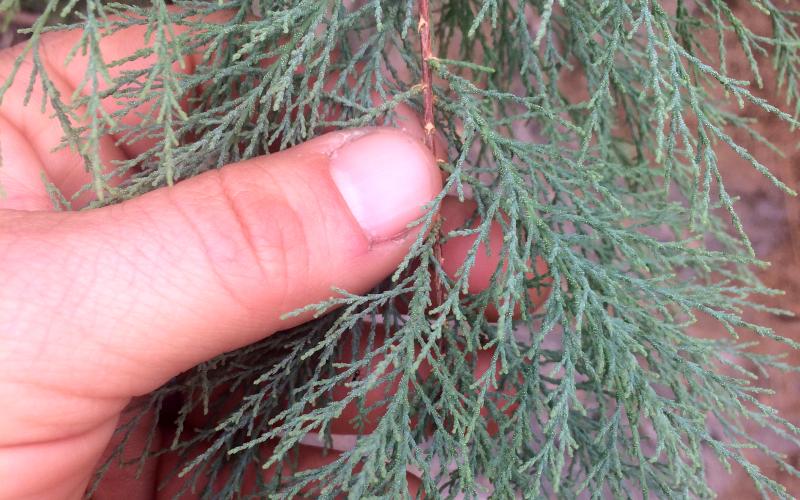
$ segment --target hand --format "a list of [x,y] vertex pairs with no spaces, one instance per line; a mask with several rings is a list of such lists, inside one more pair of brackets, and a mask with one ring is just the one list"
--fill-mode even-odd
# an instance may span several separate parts
[[[303,322],[307,316],[281,320],[283,314],[330,297],[332,286],[356,293],[366,291],[395,269],[418,234],[406,226],[424,213],[423,206],[441,191],[441,177],[431,153],[422,145],[423,129],[412,112],[400,110],[402,131],[380,128],[334,132],[288,150],[207,173],[115,206],[79,212],[54,212],[40,174],[69,196],[91,180],[77,155],[65,150],[54,152],[63,132],[49,109],[44,113],[22,105],[31,65],[27,61],[0,106],[0,184],[8,195],[0,200],[0,476],[0,498],[80,498],[128,403],[196,364]],[[42,52],[63,97],[71,95],[85,74],[87,61],[79,56],[66,67],[61,63],[78,38],[77,32],[46,34]],[[153,498],[160,469],[171,469],[177,457],[164,454],[159,463],[149,462],[143,476],[135,481],[127,471],[111,470],[97,498]],[[496,223],[491,229],[491,254],[481,247],[469,279],[470,291],[481,291],[499,264],[502,231]],[[101,48],[107,61],[123,58],[143,42],[143,28],[129,28],[105,39]],[[100,152],[110,170],[113,161],[136,156],[151,146],[145,142],[118,144],[115,137],[103,137]],[[454,275],[475,237],[453,237],[443,247],[445,271]],[[446,231],[460,227],[475,208],[446,198],[441,210]],[[304,447],[299,466],[312,468],[332,459],[314,447]],[[8,74],[20,48],[0,52],[0,75]],[[339,432],[352,431],[347,413],[332,425]],[[181,486],[170,484],[158,493],[167,498]],[[535,303],[540,304],[547,292],[530,291]],[[485,371],[492,354],[486,353],[478,368]],[[111,113],[117,104],[109,98],[102,103]],[[134,126],[137,112],[121,118]],[[537,272],[545,273],[544,262],[536,261]],[[30,102],[42,101],[36,89]]]
[[[441,180],[432,155],[412,134],[384,128],[333,132],[286,151],[213,171],[121,204],[100,209],[69,213],[53,211],[40,172],[67,194],[89,181],[78,156],[67,151],[53,152],[61,137],[60,125],[46,113],[22,105],[30,65],[26,64],[0,107],[1,183],[7,194],[0,207],[0,478],[0,498],[80,498],[127,402],[153,390],[181,372],[205,360],[302,322],[303,318],[281,320],[282,314],[329,297],[334,286],[358,293],[369,289],[393,270],[403,258],[416,234],[405,227],[424,213],[423,206],[441,190]],[[46,35],[43,52],[63,95],[68,97],[85,73],[86,60],[79,58],[66,67],[61,63],[78,36],[75,32]],[[107,60],[119,58],[143,41],[142,29],[128,29],[107,39],[103,48]],[[102,156],[108,163],[137,154],[137,145],[123,147],[107,136],[102,143]],[[8,74],[19,48],[0,53],[0,75]],[[154,485],[136,484],[146,498]],[[32,102],[42,101],[35,91]],[[126,489],[126,499],[136,495]]]

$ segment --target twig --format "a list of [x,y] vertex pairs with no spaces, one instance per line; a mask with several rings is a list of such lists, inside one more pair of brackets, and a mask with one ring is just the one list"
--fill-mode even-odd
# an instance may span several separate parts
[[420,0],[419,7],[419,12],[420,16],[418,30],[421,38],[422,56],[422,69],[424,108],[424,124],[426,145],[434,152],[434,157],[436,157],[434,135],[435,130],[434,117],[434,101],[432,75],[429,62],[434,58],[432,49],[429,0]]
[[[430,13],[429,0],[419,0],[419,18],[418,31],[420,35],[422,54],[422,70],[423,114],[426,146],[431,150],[435,159],[439,158],[436,151],[436,142],[433,137],[436,130],[434,119],[434,104],[433,81],[430,65],[430,61],[434,59],[432,47]],[[443,287],[438,275],[434,273],[433,286],[433,293],[438,304],[443,303]],[[437,239],[434,249],[434,257],[441,266],[443,262],[441,245]],[[441,228],[437,223],[437,234]]]

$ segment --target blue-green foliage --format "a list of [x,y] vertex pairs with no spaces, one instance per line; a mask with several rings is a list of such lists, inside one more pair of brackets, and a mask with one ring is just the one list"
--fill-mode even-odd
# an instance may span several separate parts
[[[796,348],[794,342],[741,318],[747,308],[764,309],[753,296],[776,293],[761,286],[751,269],[758,265],[716,161],[718,148],[731,148],[780,189],[791,191],[731,136],[731,129],[749,126],[729,105],[750,103],[796,126],[800,72],[798,14],[768,0],[752,0],[754,12],[771,17],[772,36],[753,33],[724,0],[433,0],[433,16],[436,125],[447,143],[446,186],[419,223],[426,228],[395,275],[364,297],[347,294],[311,309],[340,308],[306,325],[205,363],[149,396],[133,413],[180,400],[179,432],[167,447],[187,457],[178,470],[208,498],[235,498],[248,466],[293,463],[295,446],[310,433],[329,434],[329,423],[352,401],[366,417],[366,394],[377,387],[393,386],[397,393],[383,395],[386,415],[329,465],[257,484],[258,495],[365,496],[407,496],[407,467],[422,473],[422,489],[429,498],[484,495],[479,479],[485,478],[497,498],[605,496],[711,497],[705,474],[708,456],[743,467],[766,497],[790,495],[743,456],[742,448],[757,448],[797,476],[797,469],[750,435],[753,426],[762,426],[800,447],[797,428],[760,402],[759,375],[743,367],[792,369],[777,358],[754,354],[735,335],[742,328]],[[189,0],[143,6],[88,0],[82,3],[82,49],[91,55],[91,70],[71,101],[57,94],[36,54],[42,32],[70,27],[54,24],[77,3],[50,0],[42,20],[30,30],[37,75],[65,128],[65,144],[81,152],[94,175],[98,204],[114,203],[228,163],[288,147],[331,128],[358,127],[393,118],[394,107],[404,103],[420,109],[422,98],[417,0]],[[132,58],[156,57],[153,63],[113,78],[107,70],[122,62],[103,60],[97,46],[104,33],[134,25],[148,25],[148,40]],[[111,131],[128,142],[146,136],[158,139],[152,149],[118,165],[114,175],[128,174],[118,186],[99,170],[98,139]],[[466,281],[492,222],[503,227],[502,262],[484,293],[466,294]],[[456,234],[441,234],[434,215],[447,193],[474,198],[481,222]],[[750,93],[750,83],[732,78],[727,71],[726,44],[735,39],[749,63],[754,84],[779,86],[792,109],[784,111]],[[457,234],[476,234],[476,242],[457,276],[447,277],[436,257],[435,245]],[[686,333],[698,316],[711,317],[731,332],[730,340],[710,340]],[[118,118],[145,101],[155,104],[141,124],[128,128]],[[532,304],[526,290],[547,278],[556,284],[544,304]],[[209,427],[183,429],[187,414],[207,411]],[[764,83],[758,68],[770,56],[780,81]],[[202,487],[225,467],[232,472],[216,493]],[[124,107],[106,115],[99,101],[112,94]],[[489,370],[475,371],[477,351],[492,352]],[[530,265],[538,257],[547,262],[548,276],[537,276]],[[180,66],[189,53],[200,54],[190,75]],[[716,32],[719,47],[704,47],[699,36]],[[344,400],[331,399],[334,386],[350,389]],[[496,306],[499,320],[489,323],[483,311]],[[431,304],[435,287],[442,288],[442,304]],[[144,456],[164,453],[153,444]],[[72,126],[84,112],[83,127]],[[212,24],[203,20],[223,12]]]

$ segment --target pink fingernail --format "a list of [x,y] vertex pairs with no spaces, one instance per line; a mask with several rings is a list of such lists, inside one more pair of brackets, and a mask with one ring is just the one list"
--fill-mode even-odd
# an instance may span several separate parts
[[409,224],[425,214],[424,205],[433,199],[441,190],[441,178],[432,154],[425,146],[410,136],[395,129],[379,128],[374,131],[348,142],[331,154],[331,175],[353,215],[369,239],[374,242],[391,239],[406,231]]

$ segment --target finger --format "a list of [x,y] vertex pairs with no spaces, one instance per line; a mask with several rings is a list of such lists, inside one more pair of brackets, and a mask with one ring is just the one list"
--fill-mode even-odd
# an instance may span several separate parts
[[[493,415],[501,414],[505,417],[511,417],[519,407],[515,400],[517,391],[513,380],[509,380],[500,384],[500,391],[492,385],[487,386],[479,413],[481,417],[486,423],[486,431],[490,436],[494,436],[501,430],[498,421]],[[499,361],[494,361],[495,350],[491,348],[478,350],[475,354],[469,356],[468,363],[474,355],[475,362],[474,371],[476,381],[486,377],[488,371],[494,367],[494,373],[488,378],[497,381],[503,380],[503,364]],[[521,375],[516,375],[518,383]],[[482,387],[475,390],[483,390]]]
[[37,210],[48,210],[52,209],[52,203],[41,175],[45,171],[37,153],[23,133],[9,123],[2,115],[0,110],[0,175],[0,183],[4,196],[0,196],[0,209]]
[[[26,60],[0,105],[0,161],[3,167],[0,171],[0,183],[7,192],[8,196],[0,199],[0,208],[47,210],[53,206],[42,179],[42,175],[69,198],[90,181],[92,177],[85,168],[83,158],[73,149],[60,147],[64,134],[60,122],[54,117],[55,111],[44,95],[41,86],[31,87],[31,105],[25,106],[25,95],[33,65],[30,60]],[[104,136],[98,140],[98,155],[105,172],[109,172],[114,161],[125,159],[125,153],[114,144],[113,138]],[[0,52],[0,75],[9,73],[18,49]],[[63,96],[69,96],[73,90],[59,75],[52,75],[52,86]],[[43,113],[38,107],[41,102],[46,102]],[[78,203],[86,201],[90,196],[83,197]],[[78,115],[84,112],[84,108],[78,108]],[[75,128],[81,124],[76,122],[71,124]]]
[[[475,295],[488,289],[494,274],[507,268],[507,264],[503,260],[503,228],[498,222],[492,221],[488,236],[489,246],[481,243],[474,257],[474,263],[467,278],[468,294]],[[479,235],[451,236],[441,245],[442,267],[450,279],[455,280],[459,277],[459,271],[464,264]],[[442,219],[442,234],[447,235],[453,231],[462,229],[473,217],[476,207],[475,202],[470,200],[460,202],[456,197],[446,197],[442,202],[439,213]],[[528,295],[530,302],[530,310],[534,310],[542,306],[549,295],[553,280],[548,276],[548,267],[542,258],[537,255],[533,271],[527,275],[529,279],[537,279],[539,285],[529,288]],[[484,315],[489,322],[498,321],[498,312],[495,303],[490,303],[485,307]],[[397,310],[405,315],[408,311],[408,303],[404,299],[397,302]],[[482,223],[480,217],[476,217],[469,227],[476,228]],[[514,318],[519,318],[521,311],[520,304],[515,304]]]
[[[63,149],[54,154],[63,137],[62,125],[54,117],[52,106],[48,103],[43,114],[24,102],[33,65],[28,56],[0,105],[0,137],[4,138],[3,147],[9,150],[26,150],[22,153],[6,154],[5,165],[11,165],[14,170],[0,171],[0,179],[11,193],[7,200],[0,200],[0,208],[31,209],[49,209],[52,203],[41,181],[40,172],[46,172],[48,180],[69,199],[92,181],[92,174],[86,170],[82,158],[73,150]],[[73,48],[80,43],[83,33],[77,30],[46,33],[41,39],[39,52],[44,65],[63,101],[68,104],[77,88],[82,95],[108,90],[109,83],[103,78],[98,79],[98,89],[85,86],[86,71],[94,71],[89,54],[79,51],[72,56]],[[154,37],[146,37],[148,26],[132,26],[106,34],[101,40],[99,51],[104,62],[123,61],[107,69],[112,79],[127,74],[144,73],[156,60],[155,54],[131,57],[134,52],[152,46]],[[134,158],[156,146],[158,139],[151,137],[132,137],[116,131],[99,139],[100,159],[106,173],[113,171],[113,161]],[[100,99],[104,113],[113,114],[123,110],[127,111],[116,116],[117,130],[128,130],[134,128],[159,105],[133,96],[126,98],[115,95]],[[408,106],[401,105],[396,108],[397,128],[421,137],[425,134],[415,114]],[[192,74],[202,58],[198,51],[187,51],[171,68],[177,73]],[[22,52],[22,45],[0,54],[0,74],[10,74],[16,57]],[[41,86],[32,86],[31,103],[45,101]],[[94,198],[94,193],[87,192],[72,203],[79,209]],[[205,19],[210,23],[225,20],[230,13],[219,12]],[[176,24],[166,36],[182,36],[186,27]],[[126,176],[123,172],[109,182],[114,185]],[[437,149],[440,153],[445,150],[439,139]],[[326,87],[333,85],[335,78],[326,81]],[[383,100],[374,94],[375,105]],[[331,112],[341,111],[336,105]],[[86,109],[79,108],[79,116]]]
[[[75,29],[45,33],[40,39],[38,50],[41,62],[48,74],[58,86],[60,97],[68,103],[77,89],[82,96],[109,90],[109,82],[104,76],[100,76],[95,87],[85,85],[87,72],[95,72],[93,57],[89,51],[79,50],[73,53],[84,35],[82,30]],[[156,37],[147,35],[150,26],[143,24],[105,32],[99,45],[99,56],[106,64],[116,63],[107,67],[108,75],[115,79],[127,74],[135,74],[151,68],[158,58],[154,53],[145,54],[146,49],[153,47]],[[23,106],[33,65],[32,56],[28,55],[12,84],[3,98],[2,109],[13,123],[27,126],[32,123],[35,127],[43,118],[52,121],[52,126],[60,140],[60,127],[57,120],[51,119],[49,113],[39,114],[37,107],[43,94],[40,85],[34,86],[29,106]],[[148,115],[155,105],[151,102],[141,101],[135,97],[107,96],[100,101],[104,111],[109,114],[131,107],[126,114],[117,116],[117,121],[123,125],[133,126],[140,122],[142,116]],[[171,67],[177,74],[192,74],[201,57],[197,52],[188,51]],[[0,74],[10,74],[15,61],[24,48],[23,43],[3,52],[0,58]],[[175,24],[165,34],[168,43],[172,35],[179,36],[186,30],[184,26]],[[227,17],[227,13],[219,13],[208,18],[208,22],[212,23]],[[49,152],[49,148],[40,151]]]
[[[368,326],[362,327],[355,346],[355,332],[347,332],[340,341],[341,350],[336,358],[336,365],[349,364],[353,365],[352,369],[337,368],[334,374],[323,374],[323,377],[337,377],[338,381],[332,391],[321,396],[317,404],[304,408],[307,412],[328,404],[347,399],[353,390],[352,384],[363,383],[369,378],[376,375],[375,371],[386,356],[385,333],[383,325],[375,325],[374,331]],[[399,383],[396,377],[387,380],[391,367],[386,368],[378,375],[382,380],[366,392],[365,396],[349,402],[338,416],[330,421],[329,428],[334,434],[354,434],[371,432],[385,413],[387,402],[392,399],[397,390]],[[235,387],[227,384],[215,387],[206,403],[200,398],[182,403],[193,408],[186,416],[186,427],[200,429],[213,428],[226,419],[246,401],[263,392],[262,385],[253,383],[255,376],[249,380],[237,380]],[[430,372],[430,365],[423,360],[417,372],[423,380]],[[283,408],[287,403],[286,394],[275,394]],[[274,413],[265,413],[260,418],[271,419]]]
[[151,408],[146,410],[133,405],[122,414],[121,421],[99,463],[101,467],[106,467],[99,484],[90,498],[94,500],[112,500],[124,497],[127,500],[151,500],[158,480],[158,459],[154,457],[142,458],[152,451],[161,449],[165,444],[162,438],[162,432],[157,426],[158,412]]
[[[494,274],[507,268],[507,263],[503,262],[503,229],[497,221],[491,221],[488,237],[488,251],[485,244],[480,245],[475,256],[475,263],[467,277],[468,293],[477,294],[489,288]],[[457,279],[459,271],[465,262],[479,235],[449,237],[442,246],[442,267],[451,279]],[[446,235],[453,231],[462,229],[475,212],[476,206],[474,201],[468,200],[462,203],[451,197],[444,200],[440,212],[442,219],[442,233]],[[534,309],[540,307],[549,295],[551,279],[546,278],[548,271],[547,265],[541,257],[537,256],[535,260],[534,271],[529,278],[540,277],[543,285],[530,288],[527,293]],[[495,304],[489,304],[484,314],[489,321],[495,321],[499,318]],[[478,217],[469,227],[476,228],[483,222]],[[520,311],[519,304],[516,304],[514,315],[518,318]]]
[[[390,365],[385,367],[381,373],[375,373],[384,360],[388,344],[399,340],[388,338],[382,325],[375,325],[374,337],[371,335],[369,326],[364,326],[359,337],[360,341],[356,351],[346,347],[337,362],[340,367],[337,373],[349,375],[346,381],[335,385],[330,398],[335,402],[351,399],[355,384],[363,383],[372,378],[379,381],[367,390],[362,397],[351,400],[336,418],[330,422],[331,432],[338,434],[357,434],[370,433],[375,429],[387,410],[387,406],[393,402],[401,380],[397,374],[392,374],[394,368]],[[498,389],[493,386],[488,387],[480,414],[487,422],[488,433],[495,434],[498,430],[498,424],[492,416],[489,405],[499,409],[508,416],[514,411],[516,405],[504,405],[506,401],[514,396],[513,384],[509,382]],[[480,380],[494,366],[494,380],[501,380],[501,366],[499,362],[493,362],[496,350],[489,348],[467,353],[459,350],[454,356],[462,356],[467,366],[471,367],[473,380]],[[424,386],[431,376],[436,377],[427,356],[420,363],[416,373],[416,381]],[[414,398],[415,387],[409,382],[409,398]],[[410,424],[413,429],[419,424],[413,418]],[[345,338],[342,345],[350,345],[350,338]],[[416,347],[415,357],[421,354],[419,346]],[[426,430],[429,434],[432,430],[429,426]],[[433,351],[430,355],[437,356]]]
[[[236,490],[239,497],[273,497],[270,493],[298,484],[303,479],[298,473],[324,467],[334,462],[341,456],[340,452],[309,445],[298,445],[280,463],[263,470],[258,463],[253,463],[243,471],[236,470],[238,486]],[[203,498],[218,498],[222,487],[230,487],[234,470],[232,465],[212,475],[203,473],[190,473],[178,478],[177,472],[192,460],[194,456],[185,457],[171,454],[160,464],[161,478],[166,481],[158,492],[157,498],[171,499],[187,497],[187,493],[191,492],[193,497],[202,495]],[[318,481],[312,481],[300,489],[301,498],[312,498],[329,484],[323,484]],[[416,498],[421,485],[420,478],[407,471],[406,480],[408,491],[412,498]],[[273,446],[262,446],[261,457],[272,456]],[[280,471],[280,487],[273,484],[265,488]],[[195,449],[191,454],[198,455],[205,450]],[[361,470],[361,465],[356,465],[355,472]]]
[[[353,346],[353,338],[356,332],[350,332],[342,340],[343,349],[337,362],[341,367],[336,369],[339,375],[346,375],[346,379],[336,385],[331,392],[330,397],[332,401],[337,402],[349,399],[349,403],[345,406],[337,418],[331,421],[330,426],[332,432],[338,434],[364,434],[372,432],[385,414],[389,403],[394,400],[401,382],[393,365],[384,366],[382,372],[378,372],[390,348],[387,343],[386,332],[383,325],[374,325],[374,333],[369,325],[365,325],[360,332],[358,345]],[[416,372],[419,382],[424,381],[430,374],[431,368],[427,360],[423,360]],[[362,385],[374,376],[378,382],[372,387],[367,389],[363,396],[352,400],[352,393],[356,390],[363,392],[365,388],[356,389],[356,385]],[[409,381],[409,397],[413,397],[414,388]],[[416,422],[414,418],[410,423],[411,428],[416,427]],[[414,355],[419,355],[418,347]],[[388,343],[397,343],[390,339]]]
[[0,359],[11,369],[25,360],[25,372],[55,378],[66,386],[133,395],[148,392],[183,370],[223,352],[251,343],[271,332],[304,322],[308,316],[282,320],[283,314],[329,297],[334,286],[353,292],[364,292],[385,276],[402,260],[415,236],[406,226],[424,213],[422,206],[435,196],[442,185],[430,152],[409,136],[393,129],[367,129],[329,134],[289,150],[197,176],[174,187],[157,190],[125,203],[88,212],[39,214],[0,211],[0,245],[6,261],[0,272],[0,332],[49,331],[48,325],[59,325],[57,336],[20,339],[0,336]]
[[[382,366],[388,347],[383,325],[375,325],[374,330],[365,325],[360,332],[357,345],[352,348],[355,332],[351,332],[341,339],[342,350],[336,360],[337,367],[334,375],[338,380],[330,393],[324,394],[314,406],[307,406],[304,410],[308,412],[345,400],[349,401],[339,413],[326,424],[331,432],[338,435],[368,434],[374,431],[387,410],[387,406],[394,400],[401,381],[391,366],[384,366],[380,373],[375,372]],[[188,413],[183,427],[191,429],[211,429],[216,427],[249,400],[258,397],[264,398],[260,385],[239,381],[235,390],[226,385],[215,388],[211,394],[209,408],[202,400],[186,401],[183,405],[193,405],[193,410]],[[489,386],[480,415],[488,421],[488,430],[491,435],[498,431],[498,424],[490,415],[489,405],[500,408],[507,415],[511,414],[515,406],[506,407],[505,402],[514,395],[513,384],[509,383],[498,389]],[[491,367],[495,349],[480,349],[473,353],[461,353],[468,365],[473,366],[474,380],[480,380]],[[431,375],[432,369],[427,359],[423,359],[416,372],[418,384],[424,384]],[[275,413],[269,412],[258,417],[259,421],[271,419]],[[414,398],[415,387],[409,382],[409,398]],[[500,380],[500,366],[495,363],[495,379]],[[378,381],[369,388],[362,387],[370,379]],[[286,403],[284,394],[277,394],[276,398]],[[416,419],[412,419],[410,425],[413,430],[417,425]],[[360,395],[353,399],[353,393],[356,389]],[[419,356],[421,351],[417,347],[415,355]],[[427,426],[427,433],[433,430]]]
[[[70,435],[54,443],[36,441],[17,446],[7,446],[5,439],[7,435],[25,435],[25,424],[37,425],[43,417],[34,413],[29,420],[22,422],[14,421],[13,416],[9,420],[7,429],[4,422],[0,429],[0,469],[3,479],[3,498],[16,499],[60,498],[81,498],[91,479],[92,472],[102,450],[111,438],[116,420],[112,420],[94,428],[92,433],[74,435]],[[0,391],[0,400],[7,406],[13,411],[13,405],[7,403]],[[46,470],[46,474],[38,474],[39,466]]]
[[[3,154],[5,164],[13,168],[0,170],[0,180],[11,185],[9,198],[0,207],[46,209],[52,205],[41,181],[40,172],[45,172],[48,179],[68,198],[91,182],[93,176],[86,169],[80,155],[72,149],[58,149],[65,133],[40,83],[29,88],[29,82],[34,71],[34,64],[30,54],[24,61],[0,103],[0,135],[3,141],[1,149],[14,150]],[[97,88],[85,85],[87,71],[94,71],[89,54],[79,50],[70,60],[71,51],[80,43],[83,32],[78,29],[43,34],[40,41],[38,54],[54,89],[65,104],[69,105],[77,89],[79,95],[96,94],[108,89],[109,84],[104,77],[99,78]],[[147,26],[134,26],[106,34],[99,45],[100,55],[104,62],[125,61],[108,68],[108,74],[114,78],[151,67],[157,57],[153,54],[135,58],[129,57],[136,51],[153,45],[153,37],[146,38]],[[119,134],[103,135],[98,141],[100,162],[106,174],[114,169],[113,161],[135,157],[153,146],[156,139],[147,138],[119,141]],[[135,126],[158,105],[154,102],[140,100],[135,96],[124,99],[116,95],[101,99],[101,107],[108,115],[129,107],[129,111],[115,118],[120,130]],[[0,75],[11,74],[15,61],[24,49],[24,44],[0,52]],[[173,65],[173,71],[189,74],[193,72],[198,55],[190,52]],[[72,128],[88,123],[85,107],[78,107]],[[87,193],[74,201],[77,207],[93,199],[93,193]],[[172,31],[178,35],[186,28],[176,25]],[[24,170],[28,170],[23,174],[8,175],[9,171]],[[46,103],[43,110],[39,110],[40,103]]]

